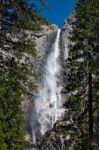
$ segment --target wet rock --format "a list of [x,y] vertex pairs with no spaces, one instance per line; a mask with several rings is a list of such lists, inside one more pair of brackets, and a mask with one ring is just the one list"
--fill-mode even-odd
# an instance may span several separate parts
[[[46,132],[44,136],[36,139],[36,141],[34,149],[37,150],[70,150],[71,146],[71,133],[70,128],[71,130],[71,125],[73,124],[72,119],[68,118],[66,118],[56,122],[56,123],[53,128],[53,129],[47,132]],[[61,98],[63,105],[64,109],[66,109],[66,116],[67,114],[67,109],[69,109],[69,102],[67,101],[68,97],[67,90],[66,92],[65,87],[68,81],[67,78],[68,73],[67,64],[68,52],[69,50],[68,46],[70,43],[69,37],[72,31],[72,22],[75,21],[75,17],[73,14],[70,18],[69,16],[68,22],[67,20],[65,20],[64,25],[61,31],[60,42],[60,51],[61,49],[59,60],[58,60],[61,64],[61,74],[57,77],[61,79],[61,82],[56,84],[61,84],[62,88],[61,93]],[[37,59],[30,59],[33,61],[31,61],[33,65],[36,69],[40,76],[38,79],[38,84],[39,86],[42,80],[42,73],[44,73],[44,66],[46,62],[46,60],[49,54],[51,53],[52,49],[52,42],[53,44],[56,36],[57,26],[54,31],[45,26],[44,25],[43,30],[41,33],[36,33],[33,35],[33,39],[35,39],[36,43],[37,55]],[[35,110],[34,111],[32,107],[32,111],[29,111],[28,115],[27,113],[27,121],[30,122],[29,126],[30,124],[31,126],[31,119],[33,122],[33,118],[35,120],[34,116],[32,116]],[[52,108],[54,104],[50,104],[49,107]],[[28,109],[31,110],[30,106]],[[32,123],[32,127],[33,129],[33,125]],[[42,88],[44,87],[39,87]],[[30,150],[32,149],[27,149]],[[36,80],[35,82],[37,82]]]

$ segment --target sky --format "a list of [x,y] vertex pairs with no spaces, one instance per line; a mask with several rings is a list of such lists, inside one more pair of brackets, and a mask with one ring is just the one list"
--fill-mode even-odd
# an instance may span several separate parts
[[39,8],[41,9],[42,15],[46,17],[50,22],[55,24],[59,26],[60,27],[62,27],[64,23],[64,20],[70,16],[70,15],[74,9],[77,2],[77,0],[46,0],[48,4],[48,7],[50,8],[47,9],[39,3],[39,0],[35,0]]

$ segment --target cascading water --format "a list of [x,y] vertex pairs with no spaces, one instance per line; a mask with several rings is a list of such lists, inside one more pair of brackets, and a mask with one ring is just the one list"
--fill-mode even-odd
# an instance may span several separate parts
[[52,46],[52,50],[47,59],[45,66],[45,71],[43,77],[43,84],[39,90],[39,95],[37,99],[35,100],[36,122],[35,129],[33,129],[33,138],[35,139],[38,135],[39,134],[44,135],[44,134],[47,130],[51,129],[56,121],[61,118],[62,114],[64,114],[64,110],[61,105],[61,94],[60,94],[62,87],[60,83],[61,69],[61,65],[59,60],[60,52],[59,44],[60,38],[60,34],[61,30],[59,29],[57,32],[56,40]]

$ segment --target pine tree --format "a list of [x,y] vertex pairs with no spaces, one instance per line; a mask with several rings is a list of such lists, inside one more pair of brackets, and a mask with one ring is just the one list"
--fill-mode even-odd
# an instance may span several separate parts
[[72,45],[70,45],[70,50],[69,55],[68,64],[70,68],[69,79],[68,91],[71,91],[71,95],[69,99],[71,104],[71,110],[74,121],[76,121],[78,133],[77,134],[73,133],[76,138],[73,139],[77,142],[75,146],[75,149],[89,149],[89,150],[93,149],[94,137],[94,117],[93,119],[94,114],[94,110],[93,108],[95,96],[93,92],[94,90],[95,92],[94,85],[93,77],[95,70],[96,72],[96,67],[93,65],[97,64],[95,57],[96,58],[97,58],[97,54],[95,50],[97,46],[96,36],[95,33],[97,27],[96,24],[97,20],[98,22],[98,17],[95,17],[99,14],[98,7],[97,7],[99,4],[98,0],[94,5],[94,0],[79,0],[78,4],[77,4],[75,12],[76,16],[76,20],[73,26],[73,31],[71,39]]
[[[30,1],[22,0],[23,1],[11,0],[1,0],[0,11],[0,25],[1,29],[0,30],[1,34],[0,36],[1,40],[0,47],[1,47],[0,52],[0,150],[22,150],[24,149],[25,141],[24,137],[25,133],[24,124],[24,120],[23,113],[21,109],[22,95],[27,94],[29,94],[29,91],[25,90],[23,84],[24,80],[28,87],[30,83],[31,82],[27,78],[28,75],[32,75],[34,76],[36,75],[29,71],[25,65],[26,64],[21,64],[20,61],[22,59],[23,53],[24,52],[29,54],[33,56],[33,58],[36,54],[35,45],[34,41],[29,38],[28,39],[28,34],[25,32],[28,31],[28,33],[37,31],[41,30],[40,25],[46,22],[38,13],[38,10],[33,1],[30,6]],[[17,39],[18,40],[13,40],[13,39]],[[28,89],[31,90],[31,87]],[[34,86],[34,82],[33,85],[31,86]]]

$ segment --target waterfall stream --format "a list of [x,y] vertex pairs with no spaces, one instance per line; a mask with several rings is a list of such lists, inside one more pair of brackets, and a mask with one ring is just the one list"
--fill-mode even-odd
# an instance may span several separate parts
[[40,135],[44,135],[44,134],[46,131],[51,129],[57,120],[61,118],[61,117],[64,113],[64,109],[62,108],[61,99],[61,91],[62,87],[60,79],[61,73],[61,66],[59,58],[60,54],[60,46],[59,48],[60,36],[61,31],[62,30],[58,29],[55,41],[52,46],[52,50],[47,59],[46,62],[44,69],[45,70],[43,76],[43,85],[40,87],[39,91],[39,95],[35,101],[36,120],[33,121],[38,123],[34,123],[35,125],[34,129],[33,130],[33,139]]

